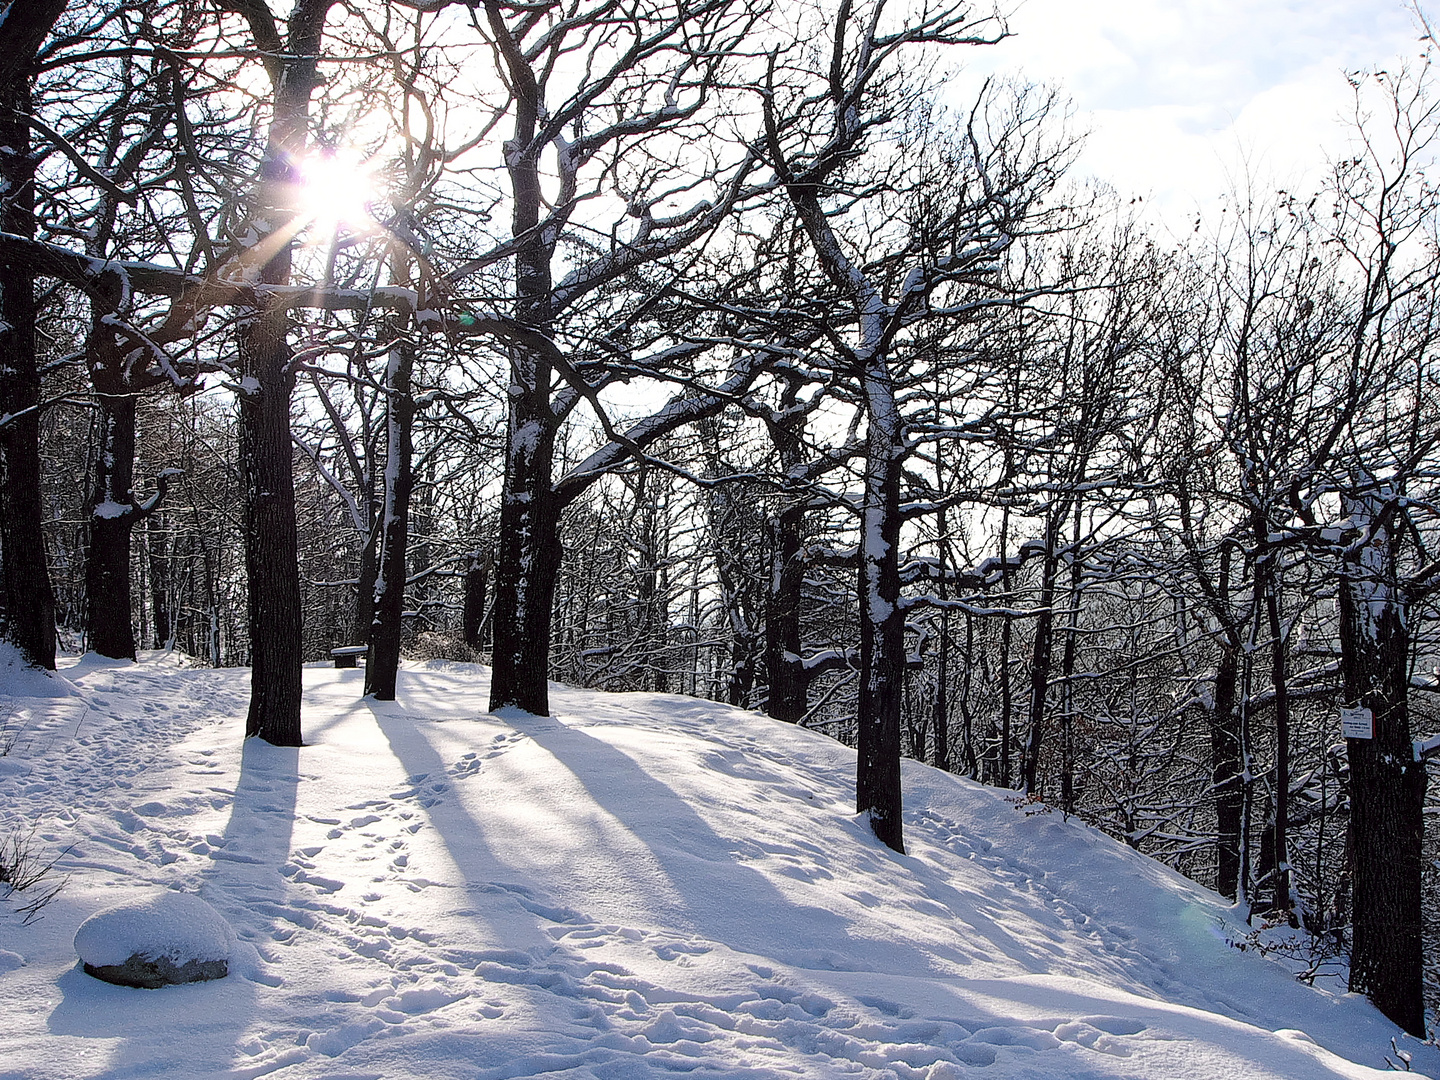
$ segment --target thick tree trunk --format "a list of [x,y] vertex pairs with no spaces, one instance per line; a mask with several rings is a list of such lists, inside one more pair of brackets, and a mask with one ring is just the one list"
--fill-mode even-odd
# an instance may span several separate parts
[[1240,846],[1243,809],[1243,791],[1241,773],[1241,743],[1240,720],[1236,705],[1238,670],[1238,651],[1223,643],[1217,668],[1210,731],[1211,765],[1211,781],[1216,813],[1216,891],[1232,900],[1237,899],[1241,866]]
[[900,767],[902,694],[905,669],[904,614],[900,607],[899,547],[901,468],[898,422],[888,390],[888,377],[873,371],[869,378],[870,420],[858,563],[860,681],[858,703],[857,813],[867,814],[876,836],[894,850],[904,853]]
[[376,584],[379,573],[379,557],[380,529],[383,524],[383,514],[377,514],[371,529],[363,539],[357,573],[357,590],[354,602],[349,639],[338,644],[369,645],[375,614],[375,602]]
[[[55,611],[45,552],[40,455],[40,380],[36,356],[36,308],[33,274],[21,264],[0,262],[0,414],[9,420],[0,430],[0,557],[4,566],[4,637],[18,648],[27,663],[49,669],[55,668]],[[0,87],[0,181],[5,196],[0,201],[0,230],[29,238],[35,237],[35,159],[31,157],[28,117],[31,107],[28,71],[21,70]]]
[[[538,392],[513,395],[507,443],[507,462],[500,517],[492,629],[492,678],[490,708],[516,707],[538,716],[549,713],[547,677],[554,593],[562,556],[559,534],[559,508],[551,477],[554,436],[549,408]],[[549,373],[532,385],[548,388]]]
[[[379,578],[375,590],[375,609],[365,681],[365,692],[380,700],[395,700],[406,583],[410,500],[413,488],[413,422],[416,410],[411,384],[415,353],[411,342],[400,336],[390,351],[386,382],[387,404],[387,459]],[[394,327],[395,334],[404,328]]]
[[[803,668],[801,619],[805,565],[802,557],[807,496],[799,492],[783,494],[780,509],[765,520],[769,561],[764,603],[765,643],[766,713],[775,719],[798,724],[807,715],[809,677]],[[797,411],[784,416],[797,402],[798,386],[794,382],[788,383],[780,401],[782,417],[771,429],[783,471],[792,475],[801,468],[804,450],[804,416]]]
[[1424,763],[1415,761],[1408,718],[1409,634],[1405,599],[1396,582],[1396,549],[1401,539],[1400,529],[1377,524],[1383,511],[1376,496],[1345,500],[1344,510],[1362,533],[1374,526],[1374,535],[1348,560],[1339,595],[1342,659],[1346,705],[1370,709],[1373,719],[1373,739],[1349,738],[1351,816],[1349,838],[1353,875],[1353,932],[1350,990],[1366,994],[1387,1017],[1416,1037],[1426,1037],[1423,993],[1421,891],[1426,776]]
[[[89,529],[86,564],[86,633],[89,649],[104,657],[135,660],[136,645],[131,616],[132,599],[130,569],[133,525],[138,518],[133,491],[136,399],[118,386],[119,393],[97,392],[101,432],[95,481],[89,502]],[[91,335],[109,337],[98,325]]]
[[252,680],[246,733],[280,746],[301,746],[301,690],[302,634],[290,417],[290,396],[294,381],[290,366],[291,353],[286,339],[288,321],[283,311],[254,311],[241,325],[239,356],[245,384],[238,397],[240,469],[245,491],[244,528]]
[[[509,351],[510,375],[505,466],[494,590],[491,710],[514,706],[535,715],[548,715],[548,668],[554,597],[562,556],[559,533],[560,503],[553,484],[554,446],[558,421],[551,403],[552,364],[540,350],[513,343]],[[539,146],[534,146],[542,101],[534,71],[510,34],[498,5],[489,5],[486,13],[511,77],[515,98],[513,139],[505,145],[506,166],[513,194],[511,232],[520,242],[515,257],[515,315],[520,322],[543,333],[549,330],[554,316],[552,262],[555,237],[538,229],[544,199],[539,171]]]
[[804,718],[808,707],[808,680],[801,660],[802,640],[800,623],[804,574],[802,529],[804,514],[803,502],[797,500],[789,503],[767,522],[769,537],[770,563],[765,602],[766,714],[786,722],[797,723]]
[[[238,356],[242,387],[238,395],[240,472],[245,493],[243,518],[253,687],[245,732],[277,745],[302,746],[301,715],[303,643],[300,599],[298,546],[290,415],[295,376],[288,339],[289,319],[285,309],[274,305],[242,313],[238,323]],[[293,192],[299,181],[297,166],[307,146],[310,94],[320,82],[317,67],[326,14],[333,0],[297,0],[288,20],[285,57],[272,59],[273,114],[259,182],[251,207],[251,221],[258,240],[242,258],[260,283],[278,285],[290,283],[294,226]],[[267,8],[246,11],[258,40],[277,35]]]

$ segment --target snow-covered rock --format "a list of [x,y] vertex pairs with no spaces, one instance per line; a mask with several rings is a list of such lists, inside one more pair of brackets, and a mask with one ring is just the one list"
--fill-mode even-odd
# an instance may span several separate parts
[[227,975],[230,956],[236,939],[232,928],[216,910],[196,896],[173,891],[152,892],[139,899],[107,908],[89,917],[79,928],[73,941],[86,973],[116,985],[149,988],[217,979]]

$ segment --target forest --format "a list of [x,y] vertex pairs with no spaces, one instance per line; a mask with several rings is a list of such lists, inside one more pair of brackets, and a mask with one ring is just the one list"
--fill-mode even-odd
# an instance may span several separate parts
[[253,672],[246,736],[303,746],[301,665],[364,649],[366,694],[393,700],[401,657],[477,660],[492,668],[490,709],[548,713],[548,682],[711,698],[822,732],[857,748],[856,808],[888,846],[903,852],[901,757],[1013,791],[1017,806],[1086,820],[1231,899],[1255,922],[1304,927],[1315,963],[1346,953],[1352,986],[1413,1035],[1440,1001],[1440,802],[1425,781],[1440,751],[1440,196],[1432,173],[1440,120],[1429,36],[1411,59],[1350,76],[1355,110],[1316,191],[1238,190],[1181,238],[1148,221],[1141,200],[1070,169],[1081,140],[1059,89],[963,76],[965,58],[1008,32],[984,5],[762,0],[299,0],[279,13],[262,0],[11,0],[0,23],[0,533],[4,639],[36,667],[54,668],[57,650],[124,658],[155,648]]

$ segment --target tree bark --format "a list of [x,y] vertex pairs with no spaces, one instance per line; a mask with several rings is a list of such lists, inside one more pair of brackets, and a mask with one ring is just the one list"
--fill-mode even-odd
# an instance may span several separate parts
[[[40,377],[37,364],[36,315],[33,272],[17,260],[0,262],[0,413],[9,419],[0,430],[0,557],[3,561],[4,591],[4,637],[18,648],[28,665],[55,669],[54,599],[46,562],[41,489],[40,436]],[[0,87],[0,182],[6,195],[0,202],[0,230],[28,238],[36,236],[34,168],[27,117],[31,110],[29,73],[21,68]]]
[[860,679],[858,705],[857,813],[866,814],[877,837],[894,850],[904,853],[900,770],[902,693],[905,668],[904,614],[899,605],[900,584],[899,565],[900,497],[903,454],[900,426],[887,370],[877,361],[867,373],[866,394],[869,419],[864,497],[859,548],[859,629]]
[[491,709],[516,707],[535,715],[548,715],[548,660],[555,587],[563,554],[559,534],[559,507],[552,483],[554,420],[548,404],[549,367],[518,348],[512,350],[512,367],[528,373],[527,384],[512,382],[510,418],[507,430],[506,473],[503,487],[494,589]]
[[365,678],[365,692],[379,700],[394,700],[399,665],[404,601],[407,577],[407,550],[410,505],[413,488],[413,424],[416,408],[412,390],[414,344],[403,336],[403,327],[394,326],[396,340],[390,351],[385,388],[387,397],[387,460],[379,577],[375,589],[375,611]]
[[1055,546],[1056,521],[1054,514],[1047,526],[1046,548],[1042,570],[1040,605],[1033,642],[1028,727],[1022,765],[1022,790],[1026,795],[1038,796],[1038,770],[1044,730],[1048,685],[1053,656],[1053,631],[1056,569]]
[[[245,732],[277,745],[302,746],[301,713],[303,647],[290,409],[295,377],[288,338],[289,318],[282,302],[243,312],[238,322],[238,358],[242,384],[238,397],[240,471],[245,494],[243,521],[247,578],[252,688]],[[244,256],[260,284],[287,285],[291,276],[294,212],[291,195],[299,181],[296,167],[307,145],[310,96],[320,82],[317,65],[327,12],[333,0],[297,0],[290,14],[283,56],[271,56],[267,62],[275,100],[260,179],[251,206],[251,219],[259,239]],[[272,17],[264,6],[235,5],[249,21],[258,46],[272,50],[281,43]]]
[[1210,729],[1211,781],[1216,813],[1216,891],[1232,900],[1237,899],[1241,866],[1240,839],[1243,811],[1243,794],[1241,776],[1241,736],[1236,701],[1238,673],[1238,651],[1224,642],[1217,668]]
[[[135,442],[136,399],[124,386],[118,357],[97,358],[92,365],[101,429],[97,465],[89,503],[89,528],[86,563],[86,633],[89,649],[104,657],[135,660],[136,647],[131,614],[132,600],[130,570],[133,525],[139,516],[134,503],[133,481]],[[91,332],[91,352],[115,352],[113,338],[97,321]]]
[[473,559],[464,579],[462,627],[466,646],[478,651],[483,648],[483,625],[487,599],[488,567],[477,555]]
[[[241,323],[239,357],[244,382],[239,398],[239,456],[245,495],[243,521],[248,592],[247,607],[252,675],[246,734],[280,746],[302,746],[301,719],[302,632],[298,564],[298,550],[290,420],[290,397],[294,381],[287,338],[288,320],[283,310],[254,311]],[[267,264],[266,278],[288,279],[288,247],[280,269]]]
[[[764,605],[765,632],[766,714],[785,722],[800,723],[808,709],[808,688],[810,679],[803,666],[801,620],[805,566],[802,556],[807,497],[803,492],[782,493],[780,509],[766,519],[769,562]],[[781,400],[781,417],[771,428],[782,470],[789,476],[797,474],[803,464],[804,414],[790,412],[797,399],[798,387],[793,381],[787,384]]]
[[152,638],[153,648],[162,649],[169,647],[173,642],[176,630],[173,613],[176,607],[172,577],[168,533],[156,527],[155,522],[163,519],[152,516],[148,520],[145,540],[150,586]]
[[1280,614],[1279,569],[1273,560],[1278,557],[1273,553],[1265,558],[1267,580],[1266,603],[1271,640],[1271,680],[1274,697],[1276,757],[1273,805],[1274,850],[1275,856],[1271,910],[1286,915],[1293,926],[1296,918],[1292,896],[1288,833],[1290,768],[1289,701],[1286,671],[1287,653]]
[[[559,530],[560,505],[553,484],[553,454],[558,420],[550,403],[552,366],[544,351],[514,342],[509,349],[510,377],[505,460],[496,569],[490,709],[516,707],[535,715],[548,715],[548,664],[555,589],[562,558]],[[510,76],[515,97],[513,138],[505,144],[506,166],[512,188],[512,236],[523,239],[515,251],[515,316],[519,322],[542,333],[549,332],[554,317],[551,267],[555,238],[538,228],[543,202],[536,137],[541,103],[535,73],[505,24],[499,5],[487,5],[487,17]]]
[[1418,1039],[1426,1037],[1422,965],[1422,846],[1424,830],[1425,765],[1415,760],[1408,717],[1409,639],[1407,603],[1396,579],[1396,550],[1401,530],[1383,522],[1385,514],[1377,496],[1344,499],[1344,509],[1363,537],[1348,556],[1339,594],[1343,678],[1346,704],[1372,710],[1374,738],[1349,738],[1351,819],[1349,829],[1353,893],[1353,935],[1349,989],[1366,994],[1386,1016]]

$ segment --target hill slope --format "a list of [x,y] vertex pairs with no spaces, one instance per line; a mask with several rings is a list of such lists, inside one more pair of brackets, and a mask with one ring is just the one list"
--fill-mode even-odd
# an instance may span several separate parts
[[[81,659],[50,684],[0,673],[4,723],[19,737],[0,765],[0,825],[23,818],[42,823],[36,839],[67,854],[68,887],[32,926],[0,910],[0,1077],[526,1077],[842,1077],[1326,1078],[1379,1076],[1397,1031],[1363,1000],[1298,984],[1279,965],[1226,944],[1239,931],[1221,899],[1080,823],[1020,810],[1001,793],[906,763],[907,857],[887,851],[852,814],[853,752],[819,735],[716,704],[675,697],[554,690],[555,717],[487,714],[484,669],[436,662],[404,669],[397,704],[359,700],[362,672],[307,668],[305,728],[312,745],[297,751],[240,742],[249,673],[186,668],[151,656],[134,666]],[[230,979],[147,992],[105,986],[77,970],[71,940],[81,920],[149,885],[196,891],[225,915],[241,939]],[[1400,1039],[1419,1072],[1440,1077],[1436,1049]]]

